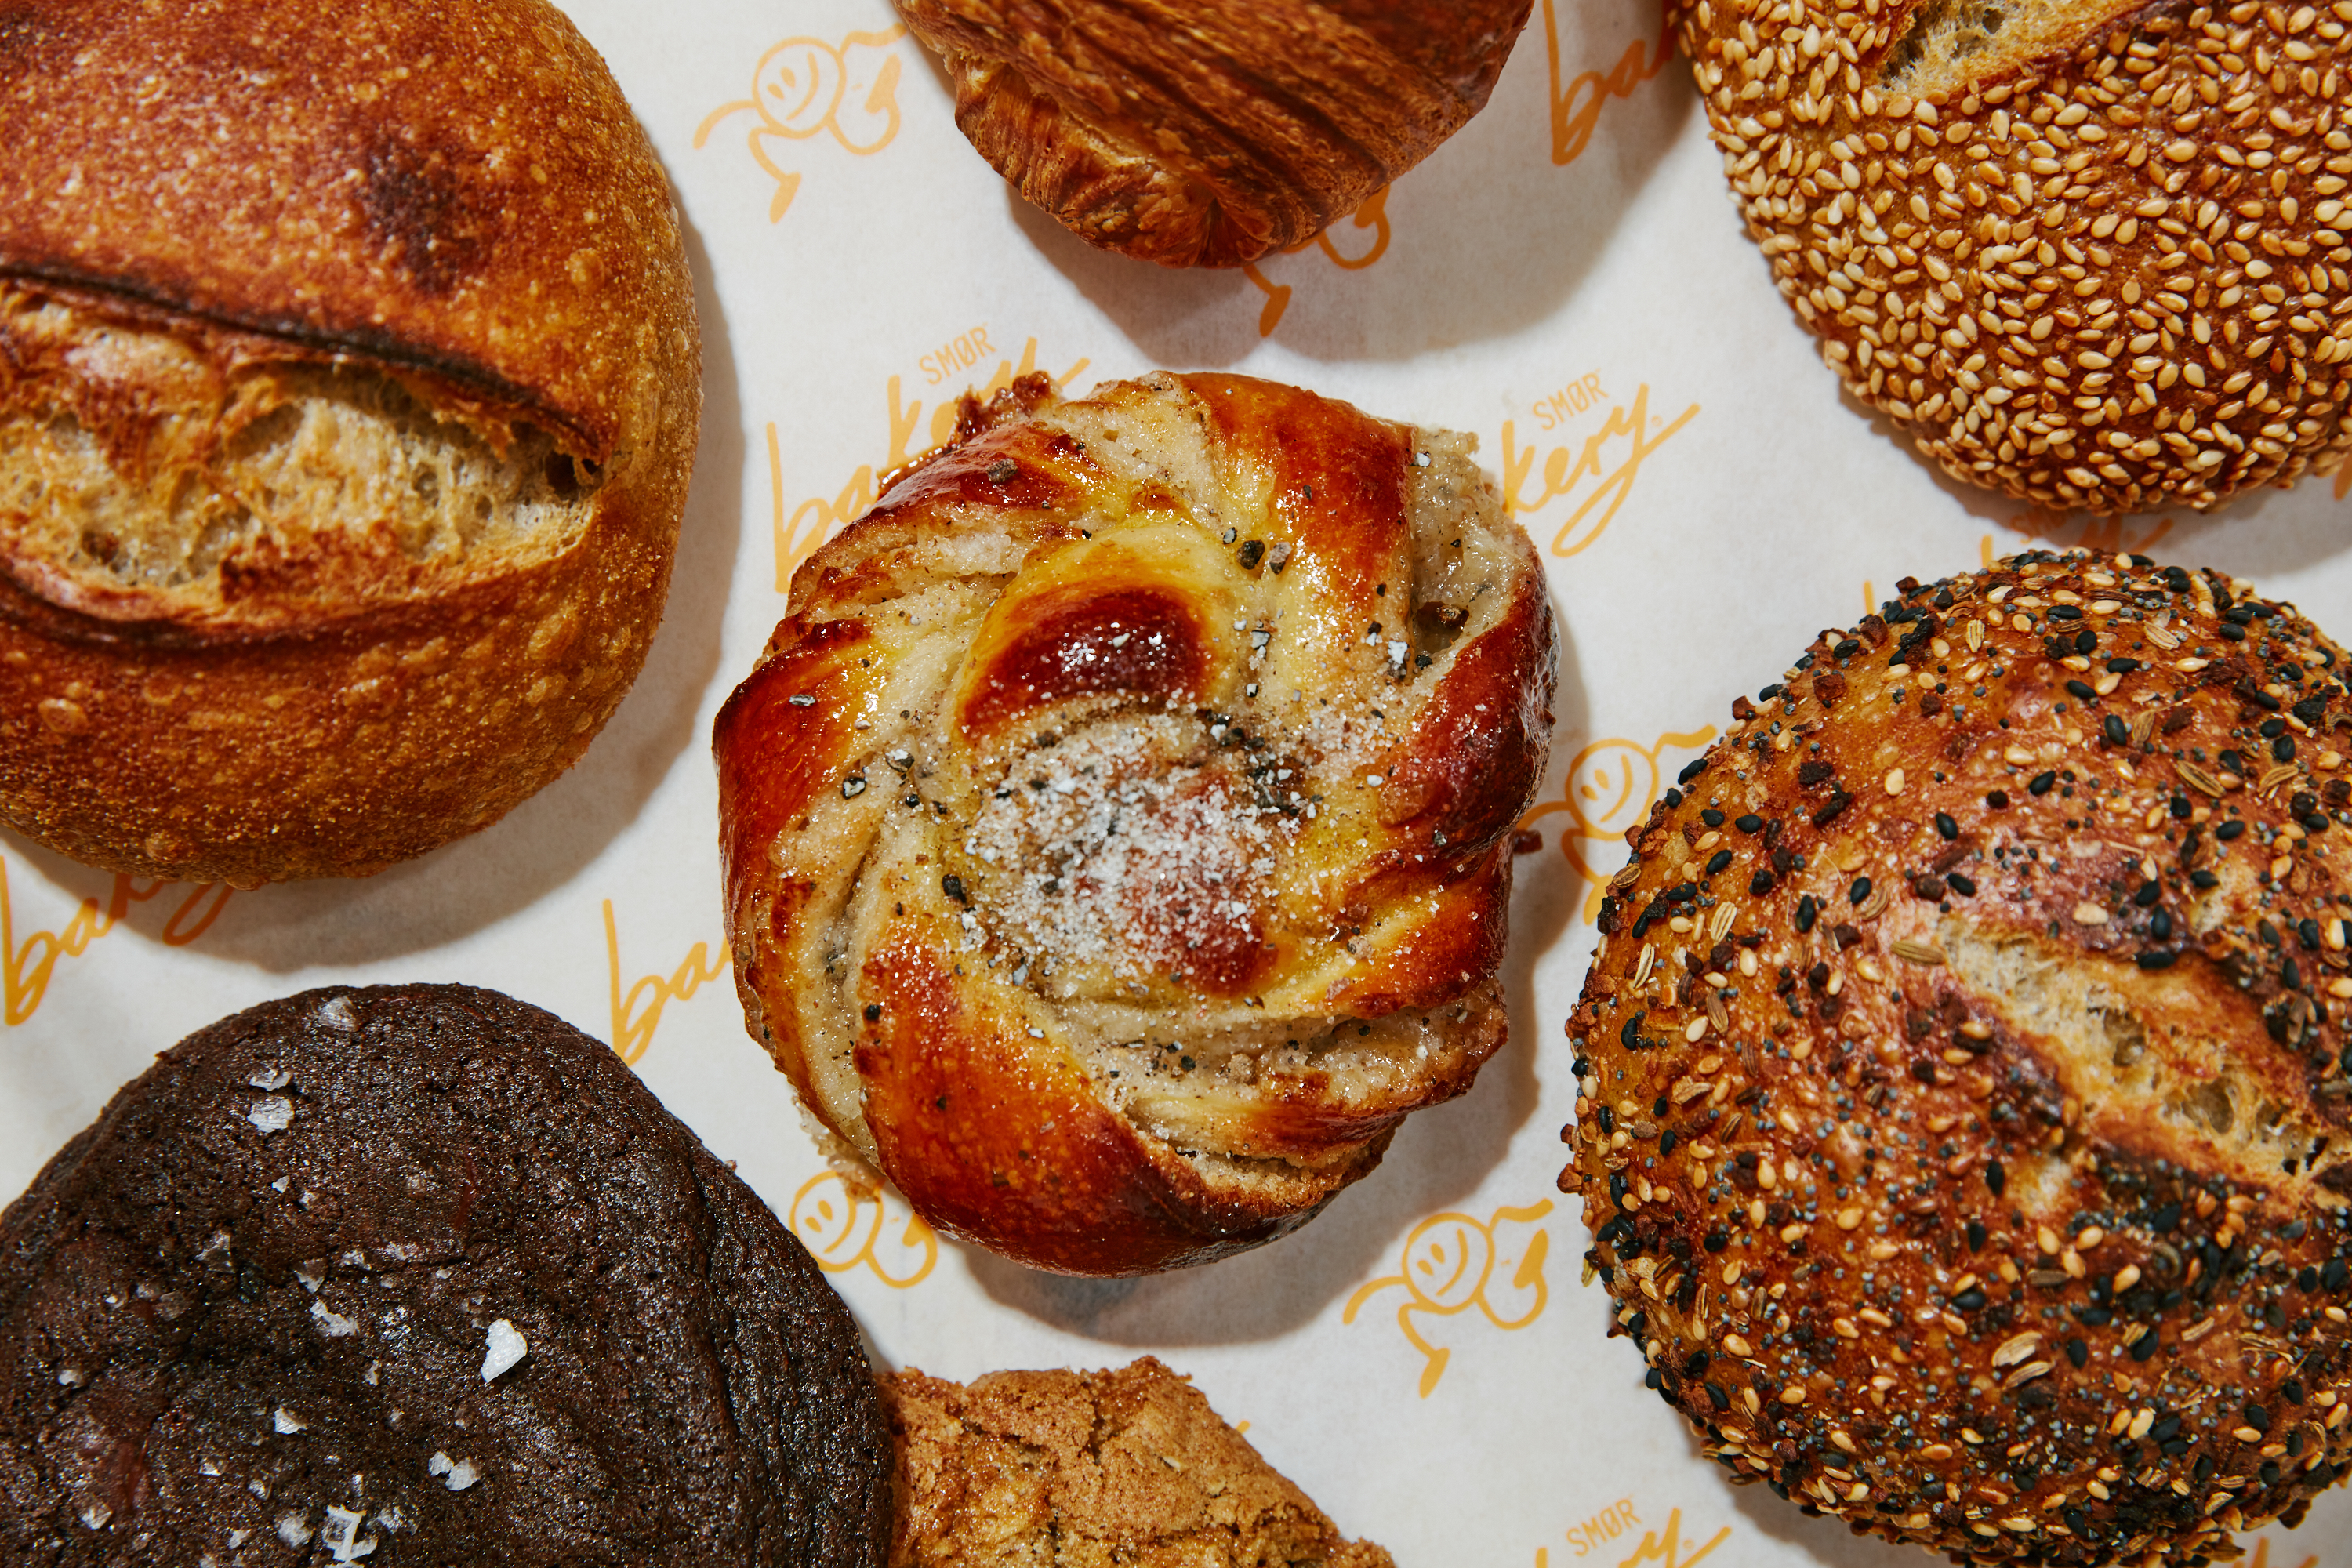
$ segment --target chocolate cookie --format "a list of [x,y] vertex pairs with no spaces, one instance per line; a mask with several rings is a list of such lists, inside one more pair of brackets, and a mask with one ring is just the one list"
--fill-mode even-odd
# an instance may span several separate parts
[[784,1227],[604,1047],[549,1015],[489,991],[419,985],[316,991],[237,1014],[174,1047],[61,1152],[0,1221],[0,1562],[52,1564],[505,1563],[877,1565],[890,1521],[888,1436],[853,1320]]

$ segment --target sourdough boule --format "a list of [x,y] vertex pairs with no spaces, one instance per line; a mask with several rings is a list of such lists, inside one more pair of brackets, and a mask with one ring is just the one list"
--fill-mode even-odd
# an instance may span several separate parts
[[490,823],[574,762],[635,679],[659,617],[699,418],[698,351],[690,282],[666,180],[602,61],[562,16],[540,0],[306,6],[281,0],[160,5],[39,0],[0,16],[0,104],[16,152],[0,170],[0,822],[82,861],[138,875],[237,881],[369,872]]
[[1600,954],[1568,1026],[1581,1085],[1564,1190],[1580,1190],[1620,1331],[1636,1338],[1659,1388],[1732,1472],[1866,1530],[1979,1563],[2157,1563],[2226,1554],[2229,1532],[2300,1517],[2311,1498],[2352,1469],[2352,794],[2338,745],[2352,719],[2344,653],[2296,613],[2226,577],[2129,558],[2032,553],[1936,584],[1915,584],[1850,633],[1824,633],[1653,810],[1601,909]]
[[2341,123],[2349,7],[2250,4],[2117,5],[1857,0],[1682,0],[1675,14],[1738,203],[1786,297],[1853,395],[1879,410],[1952,476],[2047,505],[2117,511],[2216,505],[2246,488],[2330,466],[2345,449],[2346,361],[2352,359],[2352,260],[2340,230],[2351,229],[2352,128]]

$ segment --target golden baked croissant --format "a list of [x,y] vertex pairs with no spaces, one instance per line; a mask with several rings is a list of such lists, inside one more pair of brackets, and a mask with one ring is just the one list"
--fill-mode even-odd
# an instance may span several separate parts
[[1381,422],[1305,392],[1234,376],[1159,374],[1065,404],[1038,375],[966,416],[958,441],[888,489],[877,506],[800,569],[787,617],[716,722],[728,929],[748,1024],[822,1122],[888,1175],[929,1222],[1039,1268],[1130,1274],[1208,1259],[1281,1235],[1373,1165],[1407,1111],[1462,1093],[1507,1032],[1496,967],[1504,944],[1513,826],[1547,761],[1555,654],[1540,564],[1470,458],[1469,438]]
[[1275,6],[1228,0],[1180,0],[1147,14],[1097,0],[898,0],[909,28],[940,56],[957,82],[956,121],[983,157],[1031,200],[1090,244],[1170,266],[1235,266],[1307,241],[1417,163],[1481,109],[1529,11],[1529,0],[1333,0]]

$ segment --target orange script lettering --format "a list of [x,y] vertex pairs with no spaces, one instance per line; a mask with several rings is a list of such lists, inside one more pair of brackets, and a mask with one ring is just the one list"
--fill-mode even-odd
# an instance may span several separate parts
[[1609,71],[1585,71],[1572,78],[1564,92],[1561,87],[1562,72],[1553,0],[1543,0],[1542,6],[1549,63],[1552,160],[1557,166],[1570,163],[1587,149],[1603,107],[1611,98],[1630,99],[1638,86],[1658,75],[1674,52],[1672,31],[1663,25],[1654,58],[1648,58],[1644,43],[1637,39]]
[[[21,947],[16,943],[5,858],[0,859],[0,1021],[11,1026],[27,1022],[41,1004],[60,958],[79,957],[125,917],[131,903],[152,900],[172,883],[159,880],[142,886],[130,876],[115,873],[110,899],[102,909],[97,898],[86,898],[60,931],[36,931],[28,935]],[[168,946],[184,946],[194,941],[215,921],[232,892],[226,884],[202,884],[190,890],[166,922],[161,937]]]
[[624,998],[621,989],[617,932],[612,900],[604,900],[604,919],[607,942],[613,1049],[633,1066],[648,1049],[667,1003],[689,999],[703,984],[729,973],[730,961],[724,953],[713,963],[706,943],[696,942],[671,976],[647,975],[636,980]]
[[[1529,479],[1535,475],[1538,448],[1517,447],[1514,422],[1506,421],[1502,428],[1504,495],[1507,510],[1524,518],[1563,496],[1577,502],[1555,533],[1549,549],[1557,555],[1570,556],[1591,545],[1607,527],[1633,489],[1642,464],[1701,410],[1693,403],[1670,423],[1654,422],[1648,410],[1649,386],[1641,384],[1631,405],[1612,407],[1601,430],[1584,438],[1580,449],[1569,446],[1554,447],[1543,458],[1541,490],[1531,496],[1526,493]],[[1589,375],[1570,391],[1595,380]]]

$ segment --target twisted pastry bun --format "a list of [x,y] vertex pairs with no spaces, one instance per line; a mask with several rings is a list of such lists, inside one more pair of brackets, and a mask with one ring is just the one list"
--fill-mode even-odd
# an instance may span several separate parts
[[981,409],[966,399],[959,438],[905,477],[795,574],[789,615],[716,722],[728,928],[748,1025],[824,1125],[889,1177],[929,1223],[1034,1266],[1087,1275],[1137,1273],[1209,1260],[1285,1234],[1375,1164],[1406,1112],[1461,1094],[1507,1034],[1496,968],[1504,946],[1513,827],[1547,761],[1555,656],[1540,565],[1471,458],[1470,438],[1381,422],[1305,392],[1234,376],[1160,374],[1063,403],[1034,375]]
[[2352,359],[2352,210],[2342,199],[2352,174],[2352,131],[2340,102],[2351,39],[2344,14],[2301,5],[2120,6],[2060,0],[2024,5],[1869,0],[1678,0],[1673,12],[1738,204],[1783,292],[1853,395],[1879,410],[1951,476],[2053,507],[2109,511],[2213,507],[2245,489],[2330,467],[2352,442],[2344,422]]
[[330,8],[287,0],[31,0],[0,19],[0,94],[16,151],[0,164],[0,822],[83,862],[142,876],[238,883],[371,872],[491,823],[572,764],[628,690],[658,626],[699,424],[698,345],[690,278],[666,179],[601,58],[544,0],[361,0]]
[[2301,1515],[2352,1463],[2352,792],[2339,744],[2352,720],[2344,652],[2297,614],[2225,577],[2128,558],[2033,553],[1902,595],[1848,635],[1824,633],[1649,816],[1602,909],[1603,944],[1569,1028],[1582,1087],[1563,1190],[1581,1189],[1600,1268],[1661,1390],[1733,1472],[1870,1531],[1979,1563],[2157,1564],[2229,1555],[2228,1533]]
[[1424,157],[1482,108],[1530,8],[1529,0],[1329,0],[1284,6],[1187,0],[1147,15],[1097,0],[898,0],[908,26],[940,57],[956,81],[956,121],[978,152],[1028,199],[1090,244],[1163,265],[1232,267],[1307,242]]

